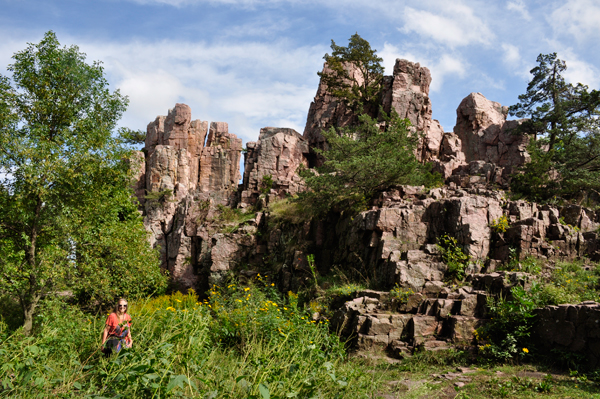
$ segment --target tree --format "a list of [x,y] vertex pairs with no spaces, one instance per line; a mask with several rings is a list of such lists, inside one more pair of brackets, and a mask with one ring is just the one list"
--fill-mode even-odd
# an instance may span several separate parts
[[[378,57],[375,50],[371,48],[369,42],[362,38],[357,33],[351,36],[347,47],[338,46],[332,39],[331,47],[332,51],[331,55],[325,53],[326,68],[318,74],[323,82],[328,86],[328,91],[334,96],[344,100],[349,107],[357,114],[378,110],[378,103],[382,86],[384,68],[381,64],[382,58]],[[355,69],[359,73],[351,73]]]
[[317,153],[325,158],[324,164],[314,169],[304,169],[299,172],[304,179],[308,190],[299,194],[299,200],[317,215],[322,215],[333,209],[337,211],[359,211],[364,209],[369,200],[377,193],[385,190],[392,186],[405,184],[433,186],[441,182],[439,175],[432,173],[430,165],[423,165],[416,159],[415,152],[419,137],[409,130],[410,124],[408,120],[399,118],[397,114],[387,117],[382,110],[383,122],[379,123],[368,115],[361,115],[357,126],[337,129],[333,128],[322,132],[330,147],[326,150],[314,149]]
[[140,130],[134,130],[127,128],[120,128],[118,133],[121,139],[127,144],[135,146],[141,144],[145,144],[146,133]]
[[529,117],[521,126],[518,132],[532,134],[532,141],[528,148],[532,158],[531,162],[523,167],[513,180],[512,189],[535,199],[547,199],[554,195],[572,196],[582,190],[600,189],[600,149],[597,145],[600,141],[600,131],[597,118],[600,111],[600,92],[580,83],[576,85],[567,83],[562,75],[567,68],[566,63],[558,58],[556,53],[546,55],[540,54],[537,59],[538,66],[531,70],[533,77],[527,88],[527,92],[519,97],[519,103],[509,107],[510,114],[521,118]]
[[99,61],[88,66],[84,54],[75,46],[61,48],[54,32],[48,32],[39,44],[29,44],[25,50],[15,53],[8,69],[12,74],[12,82],[6,77],[0,77],[0,194],[0,293],[7,293],[17,298],[23,310],[24,332],[30,334],[37,305],[43,297],[59,290],[70,289],[79,295],[85,288],[88,300],[98,303],[114,299],[114,295],[148,293],[165,287],[165,280],[159,270],[157,254],[150,249],[130,188],[131,172],[124,160],[131,154],[119,138],[111,135],[128,102],[118,91],[110,92]]

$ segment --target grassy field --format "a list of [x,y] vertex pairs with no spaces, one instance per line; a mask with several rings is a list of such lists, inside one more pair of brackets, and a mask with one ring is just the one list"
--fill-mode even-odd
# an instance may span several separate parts
[[533,397],[554,398],[600,398],[597,375],[547,369],[539,365],[495,364],[477,359],[476,355],[454,351],[420,353],[401,361],[393,361],[380,354],[347,354],[343,345],[335,334],[330,334],[327,322],[311,320],[310,311],[302,310],[294,293],[279,294],[267,279],[259,275],[252,284],[245,286],[234,284],[211,288],[208,299],[200,302],[193,291],[185,295],[180,293],[139,301],[130,301],[134,347],[106,359],[99,350],[100,338],[106,314],[91,316],[59,300],[47,301],[37,323],[37,331],[32,337],[24,337],[19,330],[9,333],[4,329],[0,338],[0,396],[15,398],[77,397],[94,398],[164,398],[168,397],[269,399],[286,398],[509,398]]

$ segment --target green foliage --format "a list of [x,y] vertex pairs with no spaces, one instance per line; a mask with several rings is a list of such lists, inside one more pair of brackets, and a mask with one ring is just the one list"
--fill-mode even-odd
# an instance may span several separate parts
[[217,206],[218,212],[217,221],[223,224],[224,226],[222,230],[225,233],[233,233],[239,229],[240,225],[252,219],[256,216],[256,213],[251,209],[245,211],[241,209],[236,209],[225,206],[220,204]]
[[508,108],[511,114],[521,118],[530,117],[518,128],[518,133],[527,133],[533,136],[528,150],[532,158],[530,163],[523,166],[519,174],[515,175],[511,189],[532,199],[546,200],[556,195],[573,196],[584,190],[598,190],[600,186],[600,128],[597,116],[600,114],[600,91],[590,89],[581,83],[575,85],[566,83],[562,75],[567,68],[565,62],[557,58],[556,52],[548,55],[540,54],[537,59],[538,65],[531,70],[533,76],[525,94],[519,96],[519,103]]
[[[323,72],[318,73],[322,82],[326,84],[330,93],[334,96],[344,100],[356,114],[372,111],[376,112],[382,86],[384,68],[381,64],[383,59],[377,56],[376,50],[372,49],[369,43],[356,33],[350,37],[348,47],[337,46],[333,40],[331,46],[332,51],[331,55],[325,54],[326,67]],[[351,67],[357,68],[358,74],[352,73]]]
[[529,294],[535,302],[538,307],[568,303],[578,303],[588,300],[600,301],[600,296],[598,292],[598,286],[600,279],[599,275],[600,271],[596,268],[585,268],[580,262],[559,262],[553,270],[548,281],[535,285],[532,289]]
[[512,289],[512,299],[488,297],[488,314],[490,318],[485,325],[476,330],[476,337],[480,343],[479,352],[481,356],[498,361],[506,361],[523,358],[530,354],[531,343],[529,339],[534,317],[533,312],[537,305],[523,288],[517,286]]
[[273,179],[271,175],[264,175],[261,182],[260,187],[260,192],[263,194],[268,194],[272,188],[273,186]]
[[540,260],[531,256],[526,257],[525,259],[519,260],[515,253],[515,256],[511,256],[509,262],[501,268],[501,270],[512,271],[518,271],[528,273],[535,275],[540,274],[542,269],[542,265]]
[[209,299],[200,304],[194,292],[159,297],[143,301],[131,301],[133,348],[107,358],[99,352],[99,338],[106,316],[92,317],[60,301],[45,301],[39,323],[41,330],[33,338],[15,334],[0,342],[0,395],[10,397],[40,397],[52,392],[54,396],[101,397],[138,397],[257,398],[361,397],[357,390],[359,380],[361,392],[371,392],[374,383],[367,384],[362,371],[345,362],[343,346],[335,336],[329,333],[327,323],[313,322],[304,311],[297,307],[297,297],[292,293],[284,303],[269,283],[262,278],[247,288],[231,284],[227,287],[212,287]]
[[491,222],[490,226],[494,232],[499,233],[505,233],[509,226],[508,218],[504,215]]
[[173,192],[174,191],[170,189],[166,189],[162,191],[153,192],[155,191],[153,191],[147,192],[144,198],[149,202],[164,203],[168,201],[172,198]]
[[315,264],[314,255],[310,254],[306,256],[308,265],[310,269],[312,275],[315,288],[317,288],[319,285],[318,286],[317,269]]
[[438,238],[438,242],[437,246],[441,252],[443,261],[448,265],[448,270],[447,274],[450,279],[463,280],[465,276],[466,269],[470,260],[470,255],[465,254],[455,238],[445,234]]
[[[8,66],[13,84],[5,77],[0,78],[0,172],[7,173],[0,181],[0,226],[0,293],[18,298],[23,310],[25,333],[31,332],[35,310],[40,300],[50,292],[78,287],[82,285],[127,287],[129,293],[149,293],[163,288],[166,280],[159,274],[157,254],[149,250],[141,219],[129,188],[132,176],[125,161],[131,154],[112,133],[127,104],[127,99],[117,91],[110,93],[100,63],[87,64],[76,46],[61,48],[53,32],[47,32],[40,43],[30,45],[13,56],[14,63]],[[100,293],[96,290],[93,298],[112,296],[116,291]],[[147,274],[149,282],[136,287]]]
[[332,129],[322,132],[330,147],[325,151],[314,149],[317,153],[324,156],[325,160],[323,166],[313,169],[304,169],[299,172],[304,179],[308,190],[300,193],[297,199],[315,215],[323,215],[330,210],[354,212],[364,210],[368,202],[375,194],[394,185],[423,185],[430,186],[438,184],[440,180],[439,175],[432,173],[430,166],[420,164],[413,153],[418,141],[418,135],[409,132],[409,122],[395,115],[390,118],[385,117],[382,125],[367,115],[361,115],[357,126],[349,128]]
[[123,141],[123,142],[127,144],[136,146],[138,145],[145,144],[146,133],[140,130],[134,130],[127,128],[119,128],[119,136]]
[[401,287],[396,283],[394,287],[390,291],[390,295],[391,299],[395,299],[397,301],[401,304],[405,304],[407,303],[409,298],[415,293],[411,288],[407,288]]
[[288,223],[294,225],[304,223],[310,219],[310,212],[304,209],[304,205],[308,206],[308,204],[304,204],[295,198],[286,198],[268,203],[268,209],[270,217],[269,223],[280,224],[284,224]]

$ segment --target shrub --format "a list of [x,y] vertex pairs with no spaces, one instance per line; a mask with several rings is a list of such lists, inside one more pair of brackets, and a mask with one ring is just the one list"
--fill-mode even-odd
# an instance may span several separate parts
[[411,133],[410,122],[395,114],[388,118],[382,110],[383,123],[365,114],[360,116],[358,125],[338,129],[332,128],[321,133],[327,141],[327,150],[313,149],[317,154],[325,159],[323,165],[314,169],[303,169],[298,172],[305,181],[308,190],[298,193],[298,200],[303,203],[306,209],[317,215],[322,216],[331,210],[357,212],[364,210],[371,199],[378,193],[396,185],[404,184],[434,186],[441,181],[440,175],[432,171],[431,165],[420,164],[415,155],[415,150],[419,140],[419,135]]
[[499,233],[503,233],[507,230],[509,225],[507,217],[504,215],[493,221],[492,222],[490,226],[494,232]]
[[443,236],[439,237],[437,245],[442,255],[442,259],[448,266],[448,276],[450,279],[463,280],[465,276],[465,271],[470,259],[469,255],[465,254],[455,238],[445,234]]
[[479,345],[479,353],[486,358],[498,361],[505,361],[522,358],[528,355],[532,347],[529,339],[534,317],[533,310],[537,307],[536,304],[522,287],[514,287],[511,292],[512,299],[488,297],[487,307],[490,318],[485,325],[477,329],[475,335]]
[[273,186],[273,179],[271,175],[264,175],[261,182],[260,187],[260,192],[263,194],[268,194],[272,188]]

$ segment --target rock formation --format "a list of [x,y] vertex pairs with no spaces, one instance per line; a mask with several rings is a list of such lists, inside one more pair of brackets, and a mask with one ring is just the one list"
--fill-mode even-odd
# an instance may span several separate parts
[[263,190],[272,199],[283,198],[287,195],[297,194],[302,188],[301,180],[297,174],[297,170],[301,165],[307,167],[309,150],[307,142],[299,133],[292,129],[268,127],[261,129],[258,142],[248,142],[244,165],[244,176],[241,191],[241,198],[240,202],[242,206],[254,205]]
[[186,217],[190,209],[194,209],[199,201],[210,203],[228,205],[235,196],[240,175],[239,170],[242,142],[234,135],[229,133],[227,124],[222,122],[212,122],[209,130],[209,122],[191,119],[191,109],[186,104],[177,104],[169,112],[167,116],[160,116],[148,125],[144,150],[145,158],[143,163],[141,154],[135,157],[145,170],[137,173],[136,194],[144,209],[144,223],[150,234],[150,242],[160,250],[162,267],[169,270],[171,278],[177,286],[184,288],[194,287],[198,284],[197,263],[193,258],[199,250],[194,244],[195,240],[193,235],[186,234]]
[[[160,249],[162,267],[168,270],[175,287],[205,289],[209,281],[244,265],[259,270],[267,265],[277,269],[276,280],[280,290],[297,290],[311,274],[307,256],[312,254],[321,273],[335,269],[366,276],[382,290],[396,286],[412,292],[407,301],[400,304],[383,291],[363,291],[341,302],[334,323],[360,348],[381,347],[398,356],[417,347],[435,350],[472,339],[473,329],[485,322],[485,301],[488,293],[508,294],[514,285],[526,286],[530,279],[522,273],[495,272],[509,258],[532,256],[549,260],[583,258],[600,261],[600,213],[574,204],[561,207],[509,200],[498,187],[507,187],[515,168],[528,161],[527,137],[512,134],[521,121],[506,121],[507,109],[475,92],[464,98],[457,110],[457,121],[453,132],[446,132],[432,116],[429,96],[430,70],[405,60],[396,60],[393,76],[385,76],[381,104],[387,113],[393,108],[401,117],[409,119],[417,132],[424,134],[417,153],[422,161],[432,162],[445,179],[446,186],[430,190],[407,186],[391,188],[371,201],[369,209],[356,215],[331,214],[324,220],[312,220],[297,224],[274,222],[268,208],[261,207],[304,189],[297,169],[320,163],[308,149],[325,147],[321,131],[332,126],[347,126],[356,116],[341,102],[330,95],[322,82],[311,105],[303,137],[292,129],[263,127],[256,142],[247,143],[243,181],[238,187],[242,141],[228,131],[227,123],[192,120],[190,107],[181,103],[148,125],[145,149],[130,160],[137,179],[133,187],[141,205],[152,245]],[[592,336],[581,328],[597,321],[598,305],[587,303],[573,309],[545,308],[537,333],[572,351],[592,351],[598,360],[597,347],[585,342]],[[447,289],[442,282],[449,271],[436,244],[443,233],[452,236],[472,260],[467,271],[472,288]],[[552,336],[550,328],[557,319],[569,332]],[[491,227],[500,219],[506,219],[506,229],[500,230]]]
[[[382,95],[380,103],[387,114],[393,109],[400,115],[400,118],[408,118],[417,131],[424,134],[425,138],[422,142],[418,151],[418,156],[424,160],[430,160],[438,151],[443,131],[438,121],[431,119],[432,111],[429,96],[429,86],[431,82],[431,75],[429,69],[407,60],[397,59],[393,72],[393,76],[384,76]],[[323,149],[325,145],[321,131],[332,127],[344,127],[355,121],[356,116],[338,98],[331,96],[325,83],[320,82],[316,95],[310,106],[303,136],[311,147]],[[321,162],[315,157],[310,161],[311,166],[317,165]],[[358,71],[348,66],[350,74],[357,74]],[[326,64],[323,71],[327,70]],[[374,113],[371,117],[377,117]]]

